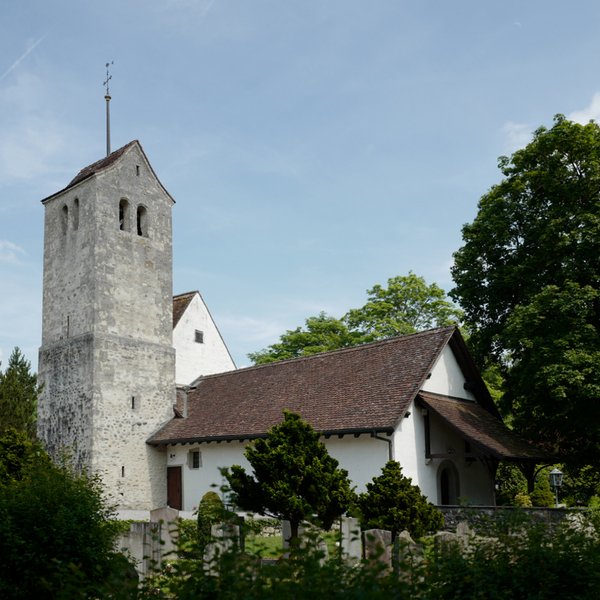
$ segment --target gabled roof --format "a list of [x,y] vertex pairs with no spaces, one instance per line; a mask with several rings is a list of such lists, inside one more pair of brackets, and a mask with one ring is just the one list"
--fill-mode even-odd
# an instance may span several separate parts
[[111,153],[107,156],[83,168],[79,172],[69,183],[66,187],[45,198],[41,202],[43,203],[64,192],[115,164],[130,148],[137,146],[157,182],[170,199],[174,202],[174,200],[160,181],[149,162],[143,148],[138,140],[134,140]]
[[257,438],[264,435],[269,428],[281,421],[284,408],[298,413],[318,431],[325,434],[393,432],[417,394],[446,344],[460,334],[455,327],[446,327],[341,350],[203,377],[188,394],[187,418],[174,418],[147,441],[154,446],[175,443]]
[[526,441],[509,429],[499,420],[477,403],[421,391],[418,395],[418,402],[423,406],[429,409],[467,440],[471,442],[486,454],[499,459],[535,461],[543,461],[548,459],[548,455]]
[[185,293],[173,296],[173,328],[175,328],[183,314],[191,302],[195,295],[200,293],[197,291]]

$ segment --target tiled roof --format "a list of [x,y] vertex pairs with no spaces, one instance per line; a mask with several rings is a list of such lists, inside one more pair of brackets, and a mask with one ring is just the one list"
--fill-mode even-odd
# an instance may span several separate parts
[[64,189],[67,189],[113,164],[132,146],[140,143],[136,140],[134,140],[110,154],[109,155],[82,169],[78,173]]
[[52,194],[41,201],[43,203],[68,190],[83,181],[102,171],[112,165],[133,146],[137,145],[155,179],[163,190],[174,204],[175,201],[160,181],[149,162],[141,145],[138,140],[134,140],[111,153],[107,156],[83,168],[79,172],[69,183],[66,187]]
[[537,461],[548,459],[548,455],[523,439],[514,432],[506,427],[502,422],[477,403],[420,391],[418,396],[419,402],[429,409],[464,437],[485,452],[499,459],[505,459]]
[[181,317],[189,305],[194,296],[199,293],[196,291],[181,294],[173,296],[173,328],[175,328]]
[[297,412],[318,431],[324,433],[343,433],[378,431],[392,432],[421,387],[443,348],[453,336],[461,338],[455,327],[446,327],[351,348],[203,377],[188,395],[187,418],[172,419],[147,442],[155,445],[186,442],[252,438],[264,435],[271,426],[281,422],[284,408]]

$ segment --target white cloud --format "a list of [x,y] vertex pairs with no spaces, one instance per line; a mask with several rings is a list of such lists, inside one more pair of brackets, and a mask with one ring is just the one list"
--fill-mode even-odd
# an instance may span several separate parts
[[531,140],[533,130],[530,124],[522,123],[517,123],[512,121],[508,121],[503,125],[502,130],[504,137],[504,151],[508,154],[526,146]]
[[571,120],[583,124],[585,124],[592,120],[600,122],[600,92],[596,92],[588,106],[581,110],[573,112],[566,116]]
[[21,262],[19,256],[23,256],[26,255],[25,250],[16,244],[7,240],[0,240],[0,263],[18,264]]

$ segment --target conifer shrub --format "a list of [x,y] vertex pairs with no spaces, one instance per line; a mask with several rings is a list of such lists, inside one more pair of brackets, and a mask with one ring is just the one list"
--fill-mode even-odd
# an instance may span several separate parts
[[357,506],[360,516],[362,529],[381,529],[391,531],[393,540],[402,530],[407,530],[413,538],[419,538],[428,533],[437,531],[443,527],[444,521],[443,515],[426,498],[421,492],[418,486],[412,484],[412,480],[402,474],[401,465],[396,461],[388,461],[382,470],[381,475],[374,477],[372,481],[367,484],[367,492],[360,494],[357,501]]

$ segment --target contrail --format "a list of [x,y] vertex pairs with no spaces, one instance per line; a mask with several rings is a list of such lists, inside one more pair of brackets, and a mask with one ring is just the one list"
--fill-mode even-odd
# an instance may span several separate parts
[[9,74],[29,55],[43,40],[46,36],[46,33],[36,41],[0,76],[0,81],[2,80]]

